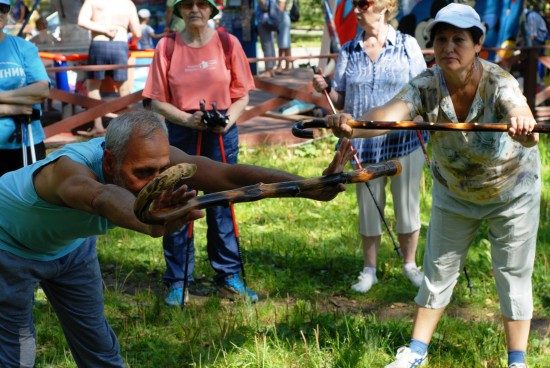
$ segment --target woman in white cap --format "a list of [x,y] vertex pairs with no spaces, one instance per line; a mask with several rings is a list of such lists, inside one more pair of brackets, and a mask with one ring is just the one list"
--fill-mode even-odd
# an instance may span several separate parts
[[[8,15],[10,11],[10,0],[0,0],[0,176],[9,171],[17,169],[25,165],[24,157],[27,157],[27,163],[31,163],[31,159],[41,159],[45,157],[46,151],[44,143],[45,135],[40,122],[40,105],[49,94],[49,79],[43,64],[39,56],[37,47],[31,43],[18,37],[7,34],[2,30],[8,23]],[[27,147],[24,152],[22,148],[23,143]],[[29,149],[32,143],[34,150]]]
[[[509,368],[526,367],[525,357],[533,309],[531,276],[533,267],[539,218],[541,180],[538,134],[532,132],[536,123],[516,80],[501,68],[478,57],[485,31],[478,15],[471,6],[453,3],[440,10],[428,27],[433,43],[436,65],[415,78],[385,105],[370,110],[363,119],[369,120],[394,121],[411,120],[420,114],[428,122],[509,123],[508,133],[432,131],[431,136],[433,160],[431,166],[433,178],[432,212],[423,264],[425,276],[415,300],[417,307],[411,343],[398,349],[395,361],[385,367],[393,368],[422,366],[427,363],[428,345],[446,306],[450,303],[453,289],[465,262],[468,249],[483,221],[488,221],[493,268],[507,343]],[[336,135],[343,137],[369,137],[386,133],[388,131],[354,130],[344,123],[352,117],[343,114],[330,116],[326,121]]]

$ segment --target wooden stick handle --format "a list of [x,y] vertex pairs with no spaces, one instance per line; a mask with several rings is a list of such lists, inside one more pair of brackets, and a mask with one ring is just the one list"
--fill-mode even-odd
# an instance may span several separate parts
[[233,203],[257,201],[266,198],[301,197],[307,197],[330,186],[335,186],[341,183],[347,184],[365,182],[383,176],[392,176],[399,175],[402,167],[398,161],[389,161],[382,164],[371,165],[365,168],[349,172],[342,173],[294,181],[266,184],[262,183],[231,190],[208,194],[191,199],[185,206],[178,206],[159,209],[149,209],[140,218],[142,222],[153,224],[162,224],[183,217],[193,210],[209,208],[215,206],[225,206]]
[[[504,132],[508,131],[509,125],[502,123],[458,123],[440,122],[436,123],[408,121],[369,121],[351,120],[346,123],[354,129],[398,130],[422,130],[445,131],[477,131]],[[313,119],[306,121],[300,121],[294,124],[292,128],[292,133],[297,137],[310,139],[314,136],[313,131],[307,129],[316,128],[328,128],[324,119]],[[533,132],[540,133],[550,133],[550,124],[539,123],[535,125]]]

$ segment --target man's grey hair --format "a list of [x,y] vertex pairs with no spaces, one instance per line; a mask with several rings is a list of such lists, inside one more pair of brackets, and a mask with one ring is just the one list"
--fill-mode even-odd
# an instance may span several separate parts
[[137,133],[141,138],[150,139],[156,130],[160,129],[168,137],[168,132],[165,124],[163,120],[158,114],[151,111],[143,110],[126,113],[117,117],[110,122],[106,130],[105,141],[105,149],[111,151],[119,164],[123,161],[127,153],[128,143],[132,133]]

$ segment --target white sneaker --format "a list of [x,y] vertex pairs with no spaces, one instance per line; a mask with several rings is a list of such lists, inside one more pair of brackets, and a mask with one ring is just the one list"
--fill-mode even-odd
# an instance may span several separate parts
[[513,363],[509,365],[508,368],[527,368],[527,365],[524,363]]
[[422,356],[415,353],[411,352],[410,347],[401,347],[397,350],[396,359],[393,363],[385,366],[385,368],[408,368],[419,367],[427,364],[428,359],[427,358],[427,352]]
[[425,274],[416,267],[411,267],[413,268],[404,268],[403,271],[404,275],[408,278],[413,285],[418,288],[421,286],[424,275]]
[[355,284],[351,286],[352,289],[360,293],[366,293],[373,285],[377,283],[377,278],[375,272],[374,274],[370,272],[363,270],[360,274],[358,278],[359,281]]

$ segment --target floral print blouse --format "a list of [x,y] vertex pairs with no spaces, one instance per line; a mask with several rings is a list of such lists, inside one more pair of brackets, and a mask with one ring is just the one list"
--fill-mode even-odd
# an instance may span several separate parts
[[[474,202],[490,201],[496,199],[505,200],[529,191],[540,178],[540,160],[538,146],[526,148],[511,138],[507,132],[430,131],[433,158],[431,168],[434,179],[449,190],[456,197]],[[507,123],[509,111],[517,107],[528,105],[515,78],[498,66],[484,60],[479,60],[483,73],[471,107],[465,122],[474,123]],[[415,78],[394,97],[406,102],[410,110],[410,120],[419,114],[428,122],[458,122],[453,105],[440,68],[436,65]]]

